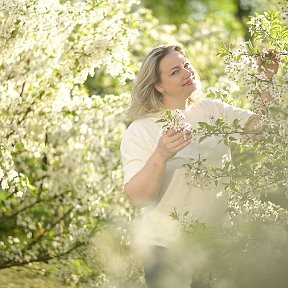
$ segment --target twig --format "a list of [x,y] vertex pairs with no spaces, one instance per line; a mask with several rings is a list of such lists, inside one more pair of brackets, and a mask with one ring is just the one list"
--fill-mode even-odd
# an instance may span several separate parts
[[71,253],[71,252],[84,245],[86,243],[82,242],[77,243],[77,244],[66,251],[53,256],[49,255],[45,255],[45,256],[25,261],[20,262],[8,263],[0,265],[0,270],[3,269],[5,269],[17,266],[22,266],[26,265],[30,263],[42,262],[46,262],[50,260],[60,258],[66,255]]

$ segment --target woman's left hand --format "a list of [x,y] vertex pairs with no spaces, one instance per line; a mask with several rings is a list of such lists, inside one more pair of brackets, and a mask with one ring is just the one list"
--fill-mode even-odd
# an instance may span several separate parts
[[257,59],[258,71],[261,72],[263,71],[268,79],[271,79],[278,71],[280,63],[280,57],[278,53],[273,49],[271,49],[267,50],[263,50],[259,58]]

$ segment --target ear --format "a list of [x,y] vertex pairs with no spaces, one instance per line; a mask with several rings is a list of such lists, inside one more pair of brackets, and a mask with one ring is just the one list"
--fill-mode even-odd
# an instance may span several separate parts
[[162,83],[158,83],[154,85],[155,89],[162,94],[164,93],[164,89],[161,84]]

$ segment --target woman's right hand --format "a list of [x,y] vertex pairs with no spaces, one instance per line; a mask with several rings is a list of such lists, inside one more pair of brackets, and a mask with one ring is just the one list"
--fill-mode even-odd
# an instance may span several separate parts
[[191,143],[192,135],[193,134],[185,134],[183,131],[177,132],[173,129],[169,129],[167,132],[160,137],[158,144],[155,151],[164,161],[166,161],[174,157],[177,153],[178,152],[187,146]]

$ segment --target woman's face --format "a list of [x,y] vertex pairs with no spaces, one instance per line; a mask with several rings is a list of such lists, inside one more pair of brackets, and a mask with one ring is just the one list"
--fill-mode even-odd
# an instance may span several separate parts
[[[185,57],[180,53],[176,51],[172,51],[161,60],[159,65],[160,75],[161,82],[155,85],[155,88],[162,94],[164,99],[164,103],[169,104],[166,106],[176,106],[175,108],[181,108],[180,106],[185,105],[186,99],[196,90],[198,81],[196,78],[196,72],[194,68]],[[175,107],[167,107],[169,108],[173,108]]]

